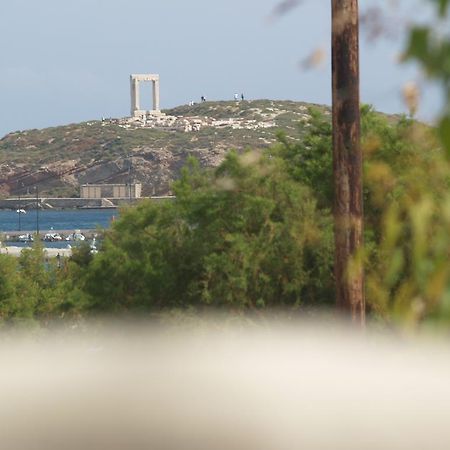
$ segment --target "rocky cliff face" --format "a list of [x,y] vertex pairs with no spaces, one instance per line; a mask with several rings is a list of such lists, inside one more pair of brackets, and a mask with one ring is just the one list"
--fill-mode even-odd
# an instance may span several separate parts
[[195,156],[203,167],[216,167],[231,148],[241,152],[247,148],[259,149],[267,147],[276,141],[276,132],[281,129],[293,138],[299,139],[309,120],[308,108],[313,105],[296,102],[259,100],[239,102],[208,102],[191,106],[183,106],[165,111],[163,116],[147,117],[135,119],[106,119],[40,130],[33,130],[11,133],[0,140],[0,195],[6,196],[31,193],[37,184],[42,194],[48,196],[78,196],[80,183],[117,183],[142,182],[144,195],[165,195],[170,193],[170,184],[176,178],[189,156]]

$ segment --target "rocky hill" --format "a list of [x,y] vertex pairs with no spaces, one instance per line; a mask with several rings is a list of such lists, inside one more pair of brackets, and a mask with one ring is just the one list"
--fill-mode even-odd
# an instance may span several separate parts
[[[141,182],[143,186],[143,195],[164,195],[170,193],[170,184],[178,175],[188,156],[195,156],[204,167],[213,167],[218,165],[230,149],[241,151],[247,148],[264,148],[275,142],[277,131],[281,129],[294,139],[300,139],[309,119],[308,108],[314,105],[290,101],[257,100],[238,102],[207,102],[191,106],[183,106],[164,111],[164,115],[143,119],[105,119],[39,130],[18,131],[8,134],[0,140],[0,193],[2,197],[30,193],[38,184],[40,193],[47,196],[79,196],[79,185],[87,183],[118,183]],[[328,114],[328,109],[314,104]]]

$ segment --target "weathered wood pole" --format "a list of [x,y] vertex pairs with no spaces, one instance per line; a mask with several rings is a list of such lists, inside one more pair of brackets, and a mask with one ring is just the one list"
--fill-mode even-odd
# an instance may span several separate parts
[[335,272],[337,307],[351,317],[353,322],[363,325],[365,320],[364,276],[362,264],[355,263],[363,244],[362,158],[360,139],[359,57],[359,23],[358,0],[332,0],[332,80],[333,114],[333,165],[335,197],[334,202],[335,242]]

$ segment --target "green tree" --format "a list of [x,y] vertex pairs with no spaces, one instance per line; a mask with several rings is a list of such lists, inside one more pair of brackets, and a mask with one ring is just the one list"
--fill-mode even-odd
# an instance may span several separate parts
[[[448,191],[450,179],[449,164],[432,128],[405,117],[392,118],[377,113],[365,105],[362,109],[362,145],[365,156],[364,171],[365,245],[364,257],[367,274],[367,303],[372,313],[385,319],[414,323],[431,318],[448,316],[447,286],[448,282],[446,259],[450,250],[450,242],[446,237],[448,233]],[[318,196],[321,207],[331,209],[332,197],[331,128],[327,117],[314,113],[304,141],[293,143],[283,137],[273,153],[286,161],[288,172],[293,179],[307,185]]]
[[442,116],[437,128],[439,136],[441,140],[449,158],[450,158],[450,37],[448,32],[442,30],[448,30],[448,12],[450,5],[450,0],[430,0],[436,5],[437,16],[433,26],[421,25],[416,25],[411,28],[405,53],[405,60],[414,60],[420,64],[428,78],[440,84],[446,101]]
[[93,259],[92,249],[89,243],[85,241],[80,245],[72,247],[72,255],[68,258],[61,258],[56,261],[56,269],[58,294],[60,297],[60,303],[58,307],[58,314],[62,317],[69,319],[76,320],[86,315],[89,307],[89,301],[84,291],[84,282],[87,277],[90,265]]
[[94,307],[112,310],[140,308],[153,309],[188,307],[202,308],[207,306],[222,307],[233,310],[251,310],[266,307],[295,307],[302,304],[332,301],[331,251],[332,246],[331,223],[328,215],[319,213],[309,189],[287,177],[284,162],[278,159],[250,152],[240,156],[232,152],[215,172],[202,172],[195,161],[191,161],[173,187],[177,199],[163,204],[144,203],[137,207],[126,210],[107,235],[102,250],[91,262],[86,287]]
[[323,209],[331,210],[333,199],[332,156],[332,136],[331,117],[326,115],[316,108],[309,108],[310,119],[308,126],[307,131],[301,141],[292,141],[281,131],[277,134],[279,144],[275,146],[272,152],[286,161],[286,168],[292,179],[310,188],[314,193],[318,201],[318,206]]
[[21,309],[19,306],[20,299],[17,290],[17,285],[18,277],[16,259],[10,255],[0,254],[0,321],[4,321],[10,319],[17,311]]
[[61,288],[58,270],[55,259],[49,259],[44,250],[42,242],[37,238],[30,249],[23,249],[18,259],[18,269],[19,279],[17,283],[17,291],[20,296],[23,311],[26,312],[28,317],[39,319],[43,321],[50,320],[56,316],[64,294]]
[[448,231],[450,227],[450,198],[449,194],[450,172],[449,158],[450,154],[450,44],[448,33],[440,33],[440,22],[445,23],[449,5],[449,0],[434,0],[438,15],[433,26],[420,25],[412,27],[405,57],[419,62],[430,79],[441,82],[446,104],[435,133],[427,127],[412,121],[403,120],[400,124],[400,148],[387,161],[377,142],[373,144],[374,156],[367,178],[373,193],[373,202],[380,212],[379,221],[374,227],[377,231],[377,246],[372,249],[367,277],[367,287],[372,306],[385,319],[412,326],[427,322],[448,324],[450,320],[450,268],[448,261],[450,250],[450,240]]

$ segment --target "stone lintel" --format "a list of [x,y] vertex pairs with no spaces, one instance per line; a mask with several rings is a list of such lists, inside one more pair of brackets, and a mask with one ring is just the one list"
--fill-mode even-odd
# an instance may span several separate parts
[[139,82],[152,81],[159,81],[159,75],[157,74],[133,74],[131,75],[130,76],[131,80],[134,80]]

